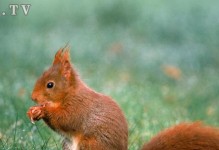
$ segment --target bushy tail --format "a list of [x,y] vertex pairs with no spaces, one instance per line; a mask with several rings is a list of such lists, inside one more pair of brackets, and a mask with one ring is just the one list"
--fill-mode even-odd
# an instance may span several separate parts
[[195,150],[193,149],[202,150],[219,150],[219,129],[208,126],[206,126],[199,122],[194,122],[196,123],[182,123],[173,127],[167,129],[161,132],[150,140],[149,142],[144,144],[141,150]]

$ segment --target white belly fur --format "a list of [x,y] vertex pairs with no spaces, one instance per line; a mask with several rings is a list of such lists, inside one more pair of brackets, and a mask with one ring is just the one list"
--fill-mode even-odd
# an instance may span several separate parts
[[78,146],[79,142],[79,139],[77,137],[73,137],[72,139],[72,143],[70,149],[73,150],[79,150],[79,144]]

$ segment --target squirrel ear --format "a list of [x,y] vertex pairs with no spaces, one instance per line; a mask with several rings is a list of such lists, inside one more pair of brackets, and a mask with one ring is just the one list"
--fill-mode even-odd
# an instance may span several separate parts
[[74,78],[74,71],[71,65],[69,47],[67,44],[65,47],[58,50],[55,56],[53,63],[53,65],[57,65],[58,63],[61,75],[65,77],[68,80],[72,80],[70,79]]
[[69,47],[65,47],[64,49],[63,47],[62,58],[62,65],[61,70],[62,74],[66,79],[70,79],[71,78],[73,74],[72,73],[73,71],[70,60],[70,56]]
[[63,50],[63,48],[60,48],[55,55],[53,63],[53,65],[61,62]]
[[63,61],[62,68],[61,72],[64,77],[69,80],[72,76],[72,70],[71,65],[69,61],[65,61],[64,63]]

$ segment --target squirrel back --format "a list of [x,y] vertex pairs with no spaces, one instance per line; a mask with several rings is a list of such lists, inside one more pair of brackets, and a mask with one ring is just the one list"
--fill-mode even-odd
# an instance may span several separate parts
[[142,150],[219,150],[219,129],[208,126],[203,126],[200,122],[196,122],[194,123],[182,123],[173,127],[167,129],[161,132],[157,135],[154,137],[147,143],[142,147]]
[[52,66],[46,71],[42,75],[37,81],[32,93],[32,99],[39,105],[31,107],[27,113],[29,117],[33,122],[43,119],[49,127],[60,134],[64,137],[63,146],[64,150],[114,150],[127,150],[128,144],[128,128],[127,123],[122,111],[116,103],[116,102],[109,97],[96,92],[87,86],[80,78],[71,64],[70,59],[69,48],[62,48],[56,54]]

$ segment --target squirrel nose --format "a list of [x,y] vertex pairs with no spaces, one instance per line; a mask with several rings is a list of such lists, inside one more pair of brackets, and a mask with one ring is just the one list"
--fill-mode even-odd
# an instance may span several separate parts
[[37,95],[34,93],[32,93],[31,98],[33,101],[37,101]]

